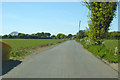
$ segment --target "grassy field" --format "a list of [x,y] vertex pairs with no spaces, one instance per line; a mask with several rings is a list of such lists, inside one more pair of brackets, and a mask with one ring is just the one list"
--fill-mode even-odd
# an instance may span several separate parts
[[[104,44],[107,49],[115,50],[116,47],[119,48],[120,48],[120,47],[117,46],[120,45],[120,40],[104,40]],[[120,50],[120,49],[119,49],[119,50]]]
[[36,48],[40,46],[43,45],[43,46],[47,44],[50,46],[51,45],[53,45],[53,43],[56,44],[63,42],[65,40],[57,39],[3,39],[2,41],[8,44],[12,47],[12,50],[10,54],[10,58],[13,59],[17,59],[25,56],[36,51],[35,47]]
[[94,55],[102,59],[106,59],[108,62],[112,63],[116,63],[120,62],[119,58],[120,56],[118,53],[116,55],[114,51],[116,46],[117,48],[118,46],[118,40],[104,40],[104,45],[106,46],[100,45],[88,45],[86,42],[82,41],[81,41],[75,40],[80,43],[84,46],[84,48],[88,49],[88,51],[92,52]]

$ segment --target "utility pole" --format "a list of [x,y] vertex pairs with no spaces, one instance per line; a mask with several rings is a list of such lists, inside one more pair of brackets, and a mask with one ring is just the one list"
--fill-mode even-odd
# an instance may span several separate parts
[[79,30],[80,32],[80,27],[81,19],[79,22]]
[[[79,30],[80,32],[80,27],[81,19],[79,22],[79,29],[78,34],[80,35]],[[79,38],[80,41],[80,36]]]

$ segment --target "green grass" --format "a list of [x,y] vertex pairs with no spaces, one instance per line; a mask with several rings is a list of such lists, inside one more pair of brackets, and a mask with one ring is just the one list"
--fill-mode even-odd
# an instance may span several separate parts
[[[109,50],[113,48],[116,47],[117,43],[116,43],[116,40],[111,42],[111,40],[104,40],[105,41],[105,46],[102,45],[87,45],[86,42],[83,41],[78,41],[78,40],[76,40],[78,42],[81,43],[84,46],[84,48],[88,49],[88,51],[92,52],[94,55],[102,59],[106,59],[107,61],[111,63],[117,63],[120,62],[119,57],[120,57],[120,55],[119,54],[115,54],[113,51]],[[114,42],[114,44],[112,42]],[[115,46],[113,47],[113,46]],[[111,43],[110,42],[111,42]],[[109,45],[110,45],[110,46]],[[109,46],[109,47],[108,47]]]
[[36,51],[36,50],[32,48],[35,48],[41,46],[39,45],[44,45],[48,44],[53,45],[50,43],[54,43],[57,44],[62,42],[65,40],[57,39],[2,39],[2,41],[8,44],[12,47],[12,50],[10,54],[10,58],[13,59],[18,59],[32,53]]
[[120,47],[117,46],[120,45],[120,41],[119,43],[120,40],[104,40],[104,44],[107,49],[115,50],[116,47],[119,48],[120,51]]

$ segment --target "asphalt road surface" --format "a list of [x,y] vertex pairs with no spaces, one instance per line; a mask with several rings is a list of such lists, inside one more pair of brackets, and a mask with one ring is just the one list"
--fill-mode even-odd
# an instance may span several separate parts
[[13,69],[2,77],[7,78],[117,78],[119,74],[110,67],[100,60],[93,55],[82,47],[82,45],[73,40],[70,40],[58,45],[55,47],[51,49],[45,50],[47,51],[40,52],[40,53],[30,57],[30,58],[25,59],[21,64]]

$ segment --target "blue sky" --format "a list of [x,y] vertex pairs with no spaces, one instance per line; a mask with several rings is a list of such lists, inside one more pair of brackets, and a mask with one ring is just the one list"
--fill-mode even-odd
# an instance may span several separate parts
[[[2,34],[8,34],[12,32],[13,31],[17,31],[22,33],[26,33],[30,34],[40,32],[50,32],[50,33],[55,35],[59,33],[63,33],[67,35],[67,34],[71,33],[72,34],[76,34],[79,28],[78,25],[79,20],[81,20],[81,28],[82,30],[86,29],[87,26],[88,28],[88,24],[87,22],[89,18],[87,17],[88,13],[89,10],[84,6],[83,6],[81,2],[5,2],[3,3],[2,4]],[[112,22],[110,29],[112,29],[109,31],[117,31],[118,29],[118,13],[116,13],[117,15]]]

